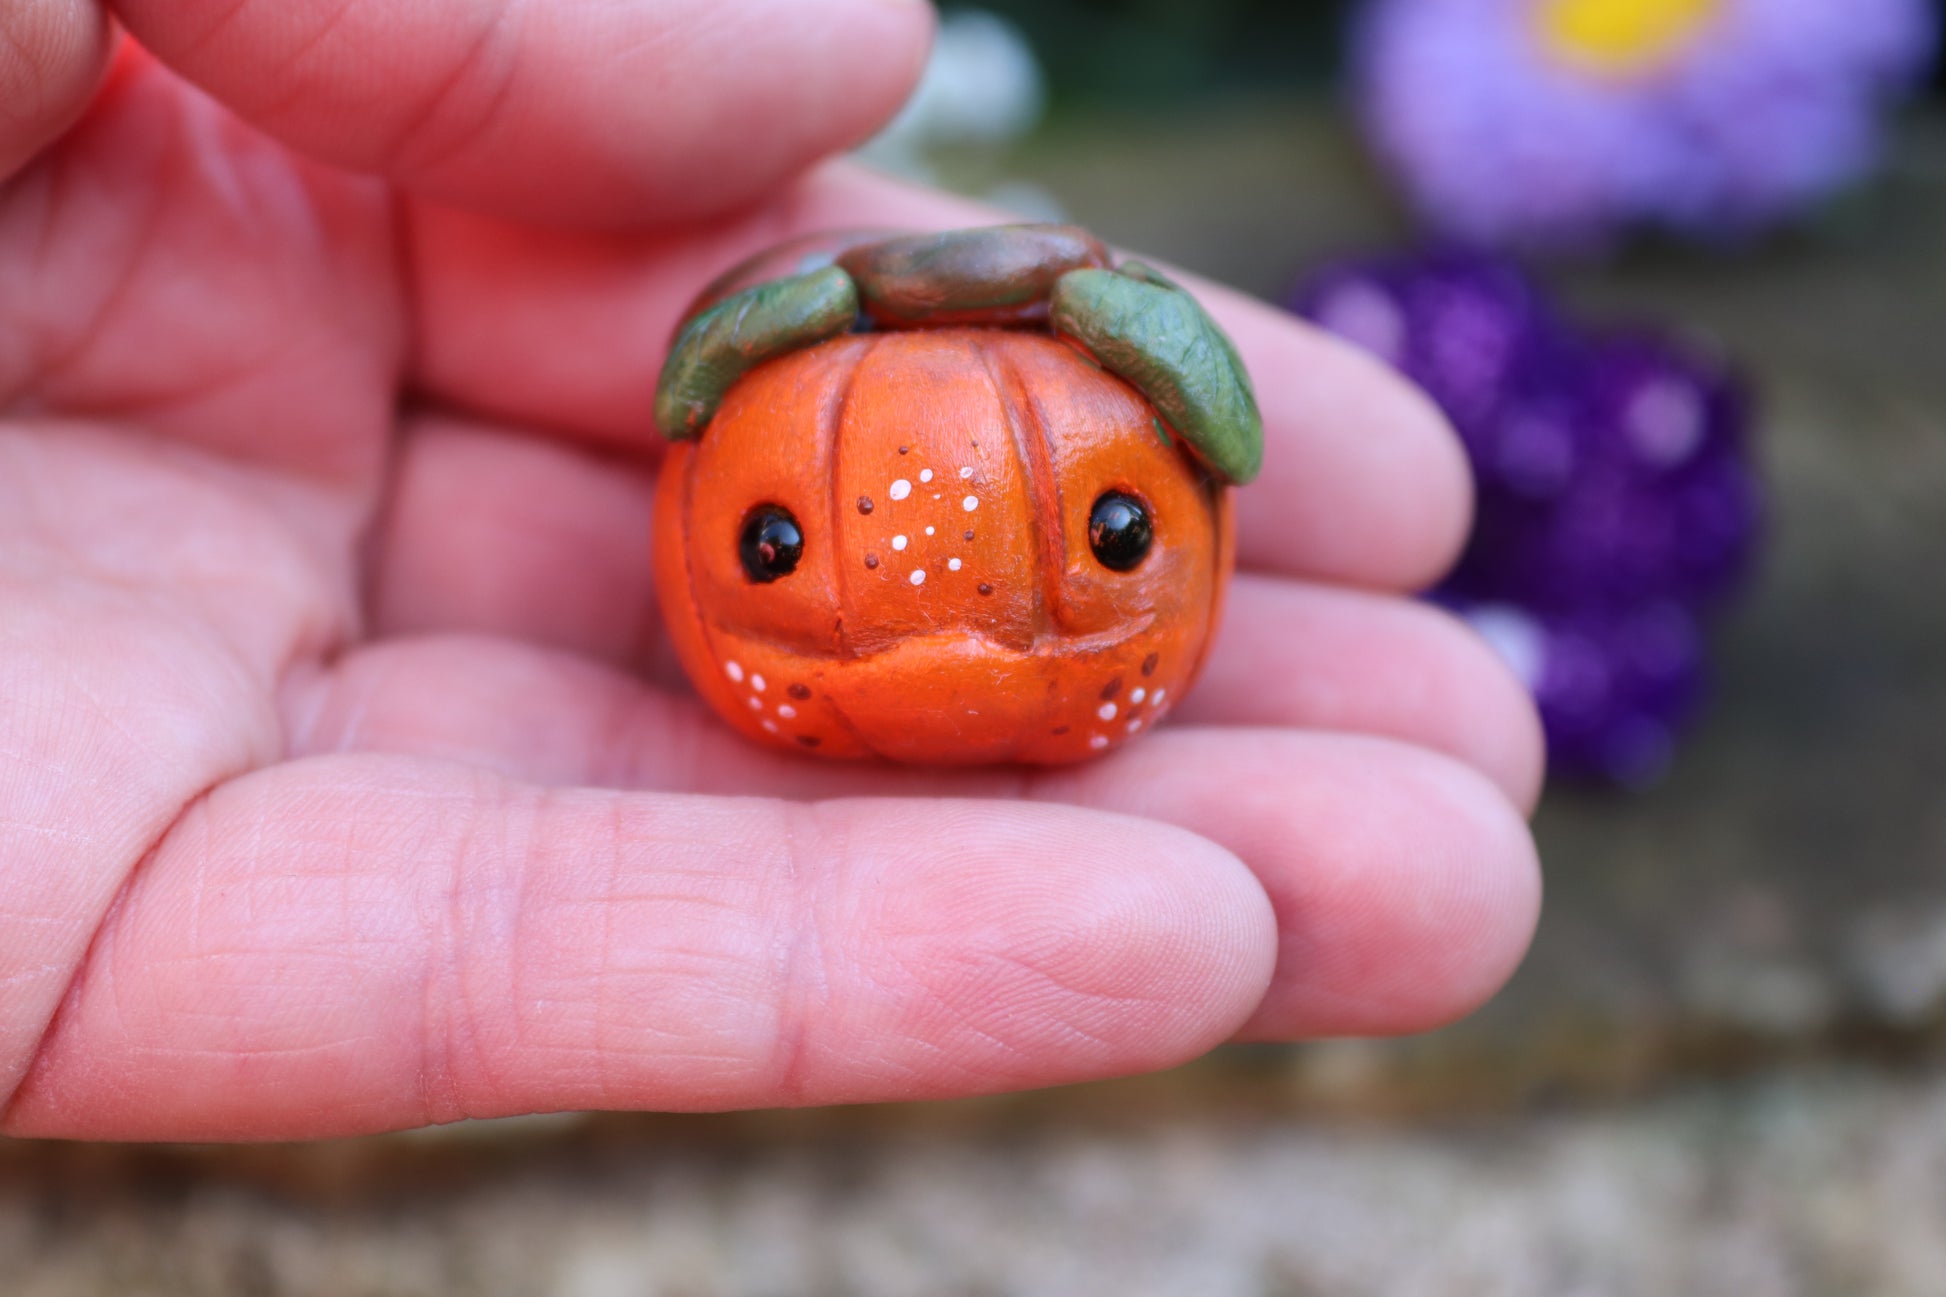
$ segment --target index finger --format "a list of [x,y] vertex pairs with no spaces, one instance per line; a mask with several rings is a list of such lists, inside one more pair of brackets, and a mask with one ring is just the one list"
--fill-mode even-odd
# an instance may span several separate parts
[[[723,269],[775,242],[821,230],[866,226],[946,228],[1005,219],[991,208],[890,180],[843,162],[831,164],[735,219],[674,231],[622,236],[592,236],[518,225],[421,203],[410,212],[418,385],[433,395],[496,419],[612,444],[650,447],[657,441],[648,413],[667,342],[687,302]],[[1245,566],[1376,588],[1417,589],[1437,577],[1457,552],[1470,520],[1471,484],[1457,441],[1430,403],[1370,358],[1290,316],[1244,295],[1184,276],[1238,344],[1258,390],[1267,441],[1264,476],[1237,496],[1239,557]]]
[[101,76],[114,43],[112,25],[98,0],[17,0],[0,11],[0,109],[0,181],[5,179],[53,140],[81,113]]
[[920,72],[933,26],[924,0],[619,0],[597,4],[519,3],[514,0],[416,0],[412,3],[362,4],[345,0],[118,0],[117,15],[154,55],[256,127],[319,159],[384,176],[411,191],[486,210],[576,224],[625,228],[728,210],[770,190],[814,160],[867,136],[899,109]]

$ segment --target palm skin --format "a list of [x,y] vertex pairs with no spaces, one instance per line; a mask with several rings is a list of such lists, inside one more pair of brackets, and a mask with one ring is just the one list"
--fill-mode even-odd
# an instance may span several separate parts
[[[1468,1011],[1505,979],[1532,930],[1538,874],[1520,813],[1539,783],[1538,731],[1516,684],[1459,627],[1399,597],[1447,562],[1467,521],[1464,471],[1438,420],[1369,364],[1257,306],[1205,287],[1259,380],[1271,446],[1265,479],[1239,497],[1241,569],[1221,647],[1176,721],[1109,760],[1073,770],[940,773],[806,763],[761,754],[721,730],[667,673],[644,552],[657,453],[646,412],[663,343],[684,301],[722,266],[791,233],[833,226],[966,225],[983,213],[834,164],[800,172],[892,111],[923,55],[927,12],[900,0],[792,1],[555,7],[129,1],[114,14],[144,45],[109,59],[109,23],[91,2],[44,0],[7,15],[19,112],[0,134],[0,582],[0,1132],[116,1138],[296,1138],[566,1107],[703,1108],[950,1096],[1166,1067],[1228,1039],[1412,1031]],[[657,88],[685,68],[681,111]]]

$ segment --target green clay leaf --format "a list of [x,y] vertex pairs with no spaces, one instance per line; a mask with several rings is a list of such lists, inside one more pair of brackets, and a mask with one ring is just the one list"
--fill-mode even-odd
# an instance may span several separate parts
[[671,441],[698,438],[733,383],[766,360],[845,334],[856,322],[859,306],[856,288],[844,270],[831,265],[823,269],[762,283],[727,297],[688,321],[680,330],[662,370],[655,397],[654,416],[657,427]]
[[1255,479],[1261,469],[1263,453],[1262,420],[1246,371],[1230,339],[1189,294],[1143,263],[1129,261],[1116,271],[1089,269],[1071,271],[1056,282],[1052,297],[1051,323],[1055,332],[1077,341],[1101,366],[1141,392],[1212,470],[1239,486]]

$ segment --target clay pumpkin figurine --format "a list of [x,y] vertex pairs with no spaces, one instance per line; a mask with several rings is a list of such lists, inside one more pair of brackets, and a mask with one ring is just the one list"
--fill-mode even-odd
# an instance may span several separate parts
[[703,296],[679,330],[657,392],[656,423],[675,444],[662,474],[655,526],[655,572],[673,645],[700,693],[729,723],[756,741],[801,753],[936,764],[1075,761],[1104,753],[1156,723],[1192,683],[1211,641],[1233,560],[1227,486],[1254,478],[1262,457],[1261,423],[1246,375],[1230,342],[1188,293],[1138,262],[1113,268],[1101,243],[1071,226],[1009,226],[867,241],[840,237],[790,246],[733,271]]

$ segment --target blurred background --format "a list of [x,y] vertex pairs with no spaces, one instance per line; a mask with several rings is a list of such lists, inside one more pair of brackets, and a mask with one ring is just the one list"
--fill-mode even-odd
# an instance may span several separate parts
[[1461,426],[1482,483],[1482,528],[1459,574],[1435,595],[1480,623],[1541,697],[1560,774],[1537,818],[1550,895],[1535,950],[1509,990],[1469,1022],[1416,1040],[1234,1048],[1166,1076],[968,1103],[714,1117],[559,1116],[294,1148],[125,1148],[0,1141],[0,1294],[521,1294],[593,1297],[833,1294],[1633,1297],[1946,1294],[1946,292],[1946,99],[1931,51],[1939,13],[1916,0],[1401,0],[1371,5],[1235,0],[994,0],[950,5],[935,62],[909,113],[863,151],[874,164],[1097,232],[1310,314],[1423,382]]

